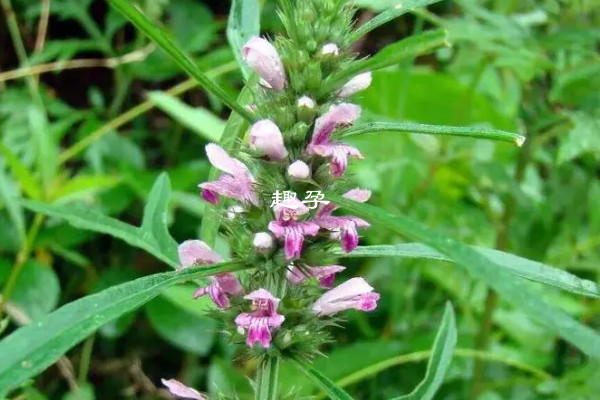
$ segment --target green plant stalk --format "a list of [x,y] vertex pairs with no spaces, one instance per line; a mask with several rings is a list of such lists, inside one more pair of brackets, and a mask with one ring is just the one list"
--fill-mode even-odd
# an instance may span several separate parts
[[95,343],[95,336],[93,333],[84,343],[80,359],[80,363],[78,375],[78,382],[82,385],[86,383],[92,356],[94,341]]
[[[493,316],[498,304],[498,294],[491,289],[487,289],[484,310],[478,333],[475,342],[476,349],[482,351],[487,349],[489,345],[492,328]],[[516,197],[512,196],[506,202],[505,208],[497,229],[498,231],[496,241],[495,248],[501,251],[507,251],[509,247],[509,231],[511,222],[517,206]],[[520,184],[523,182],[526,169],[530,162],[534,143],[531,136],[526,140],[522,150],[519,154],[517,161],[514,178],[516,183]],[[483,389],[485,366],[485,359],[476,359],[474,364],[473,383],[470,393],[469,400],[476,400]]]
[[0,299],[0,319],[1,321],[4,309],[13,291],[18,278],[27,260],[28,260],[33,249],[33,245],[45,218],[42,214],[36,214],[32,224],[28,231],[25,241],[23,242],[19,251],[12,269],[2,292],[2,299]]
[[[59,163],[62,164],[79,154],[92,144],[99,140],[107,134],[115,130],[155,107],[154,102],[147,100],[123,113],[91,133],[62,152],[59,156]],[[178,96],[198,86],[198,82],[193,79],[189,79],[165,91],[171,95]],[[207,76],[214,78],[237,69],[237,64],[235,61],[222,65],[207,72]]]

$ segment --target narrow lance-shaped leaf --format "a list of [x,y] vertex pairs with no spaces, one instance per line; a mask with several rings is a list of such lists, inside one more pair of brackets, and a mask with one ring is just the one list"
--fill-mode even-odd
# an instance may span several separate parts
[[491,128],[474,127],[447,126],[423,124],[408,122],[374,122],[370,123],[360,123],[339,133],[341,137],[345,137],[386,132],[389,133],[409,133],[422,134],[441,135],[473,138],[495,140],[515,143],[520,147],[525,141],[525,137],[519,134]]
[[106,323],[141,306],[157,296],[165,288],[176,283],[195,279],[219,273],[239,271],[247,267],[238,262],[230,262],[214,266],[197,268],[176,272],[170,272],[152,275],[112,287],[96,294],[88,296],[68,304],[29,325],[19,329],[0,341],[0,398],[21,384],[44,370],[71,348]]
[[17,199],[20,197],[16,187],[3,169],[0,168],[0,199],[5,207],[18,235],[20,241],[25,240],[26,233],[25,222],[22,207]]
[[328,394],[329,398],[335,400],[354,400],[351,396],[315,368],[305,361],[297,357],[296,357],[289,360],[296,368],[304,374]]
[[[231,114],[228,120],[219,144],[227,151],[232,154],[238,141],[245,133],[249,125],[247,121],[235,114]],[[214,246],[220,224],[219,206],[209,206],[205,208],[205,214],[201,226],[201,239],[211,246]],[[252,82],[249,82],[242,90],[237,101],[241,104],[247,104],[252,98],[252,93],[249,88]],[[212,181],[218,178],[220,172],[215,167],[211,167],[208,179]]]
[[233,99],[221,88],[204,74],[193,60],[178,47],[170,36],[154,22],[150,20],[137,8],[128,0],[107,0],[112,6],[131,22],[154,42],[164,51],[187,73],[192,77],[197,80],[199,84],[218,98],[230,108],[241,116],[249,121],[253,121],[253,116],[242,106]]
[[58,146],[51,136],[48,125],[45,113],[36,106],[30,106],[27,110],[27,115],[29,126],[35,147],[36,152],[37,172],[41,175],[43,187],[48,191],[52,184],[52,182],[56,176],[58,169]]
[[176,249],[176,244],[169,234],[166,225],[167,202],[170,192],[170,185],[166,174],[161,174],[152,188],[148,203],[145,209],[143,227],[139,228],[89,209],[70,205],[48,204],[36,201],[22,200],[23,206],[33,211],[50,216],[63,219],[78,228],[107,234],[122,240],[134,246],[142,249],[175,268],[179,265]]
[[457,341],[457,335],[454,311],[451,304],[447,303],[441,325],[438,331],[433,345],[431,357],[428,363],[424,378],[410,394],[398,397],[392,400],[431,400],[439,389],[443,382],[444,377],[452,359],[452,355]]
[[400,0],[395,6],[379,14],[358,28],[351,34],[350,39],[352,42],[357,40],[371,31],[388,22],[420,7],[424,7],[442,0]]
[[260,31],[260,5],[258,0],[233,0],[232,2],[227,29],[227,38],[239,65],[245,79],[248,80],[253,73],[242,58],[242,49],[251,37],[259,35]]
[[473,277],[482,280],[501,295],[503,299],[525,312],[533,319],[543,324],[552,332],[563,338],[588,355],[600,359],[600,336],[593,330],[577,321],[563,311],[551,306],[525,283],[492,260],[477,251],[435,231],[428,230],[420,224],[402,215],[393,215],[379,208],[366,204],[360,204],[330,193],[326,198],[356,215],[365,219],[374,225],[388,228],[395,232],[428,245],[450,258],[463,268]]
[[[532,281],[563,289],[573,293],[595,298],[600,298],[600,288],[595,282],[580,278],[566,271],[546,265],[542,263],[497,250],[474,246],[470,247],[493,261],[513,274]],[[402,243],[404,244],[390,245],[360,246],[351,253],[346,253],[340,250],[336,252],[336,256],[345,258],[366,257],[396,257],[453,261],[452,259],[428,246],[418,243]]]
[[411,60],[420,55],[427,54],[433,51],[439,47],[448,44],[447,39],[447,32],[441,29],[427,31],[419,35],[412,36],[387,46],[370,58],[351,63],[346,69],[334,74],[326,80],[320,93],[322,95],[327,95],[344,84],[350,79],[361,72],[372,71],[394,65],[406,60]]

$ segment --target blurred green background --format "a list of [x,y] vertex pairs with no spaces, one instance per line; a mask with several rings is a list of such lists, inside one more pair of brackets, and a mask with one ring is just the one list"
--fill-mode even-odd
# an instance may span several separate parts
[[[373,86],[358,97],[366,120],[410,121],[449,125],[480,125],[521,132],[529,138],[522,149],[505,143],[416,135],[371,135],[352,140],[367,158],[349,169],[358,185],[374,191],[372,202],[392,212],[399,211],[470,244],[497,248],[564,269],[600,283],[600,0],[470,0],[445,1],[386,24],[355,44],[355,53],[364,57],[397,40],[436,25],[447,28],[453,47],[374,74]],[[0,286],[13,288],[6,309],[9,319],[3,335],[72,300],[134,278],[167,269],[159,260],[118,240],[77,229],[60,220],[33,215],[21,206],[20,198],[63,204],[81,204],[137,226],[151,185],[161,171],[167,171],[172,183],[170,231],[178,241],[197,237],[204,208],[196,186],[209,173],[203,145],[220,137],[228,111],[218,100],[196,87],[176,66],[101,0],[12,0],[13,14],[6,12],[7,0],[1,0],[5,10],[0,16]],[[381,306],[372,314],[348,313],[346,326],[335,331],[337,341],[324,350],[330,356],[315,362],[322,371],[360,399],[383,399],[409,392],[420,381],[446,299],[455,303],[460,337],[451,368],[436,399],[532,399],[591,400],[600,398],[600,365],[487,291],[485,286],[448,262],[387,259],[347,261],[347,276],[364,275],[382,294]],[[205,315],[210,302],[190,300],[190,286],[172,287],[142,309],[108,324],[30,384],[20,399],[148,399],[171,398],[159,386],[160,377],[176,377],[216,397],[251,399],[251,386],[246,377],[257,365],[238,359],[239,349],[224,345],[217,324]],[[243,83],[225,34],[230,2],[219,0],[139,0],[149,17],[163,22],[183,48],[225,89],[235,96]],[[600,302],[531,284],[545,298],[597,330],[600,326]],[[290,398],[320,394],[317,389],[284,366],[280,383]],[[397,1],[361,0],[357,20],[361,24]],[[267,34],[281,31],[274,1],[266,1],[260,27]],[[364,231],[364,244],[392,244],[401,240],[382,230]],[[6,285],[15,262],[23,267],[14,284]],[[50,137],[39,134],[45,117],[49,121]],[[13,43],[16,30],[22,38],[23,48]],[[224,240],[216,247],[227,254]]]

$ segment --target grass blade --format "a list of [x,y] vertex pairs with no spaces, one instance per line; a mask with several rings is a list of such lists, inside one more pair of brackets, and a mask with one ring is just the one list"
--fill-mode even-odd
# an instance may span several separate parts
[[350,41],[354,42],[371,31],[386,23],[407,13],[415,9],[439,2],[440,0],[403,0],[392,8],[382,12],[354,31],[350,37]]
[[176,62],[185,72],[198,81],[199,84],[218,98],[230,108],[248,121],[253,121],[253,116],[242,106],[233,99],[221,88],[217,85],[204,74],[193,60],[178,47],[170,36],[165,33],[163,29],[159,28],[156,23],[149,19],[137,8],[128,0],[107,0],[112,6],[154,42]]
[[552,332],[566,340],[589,356],[600,359],[600,336],[593,330],[577,321],[565,312],[550,305],[527,285],[494,261],[477,251],[435,231],[429,230],[418,223],[402,215],[394,215],[371,205],[358,203],[335,195],[329,194],[326,198],[356,215],[365,219],[372,224],[388,228],[397,233],[430,246],[453,260],[473,277],[481,280],[499,293],[505,300],[526,313],[533,319],[544,325]]
[[176,283],[195,279],[218,273],[238,271],[247,268],[240,263],[230,262],[208,267],[195,268],[189,270],[156,274],[125,283],[75,301],[60,308],[30,325],[18,329],[0,342],[0,398],[16,387],[44,370],[71,348],[87,337],[104,324],[141,306],[157,296],[165,288]]
[[[493,249],[471,246],[475,250],[513,274],[532,281],[559,288],[577,294],[600,299],[600,288],[595,282],[580,278],[566,271],[508,253]],[[336,255],[344,258],[379,257],[395,257],[429,259],[453,262],[452,259],[430,247],[419,243],[402,243],[404,244],[390,245],[361,246],[351,253],[346,253],[339,250]]]
[[525,137],[519,134],[491,128],[432,125],[408,122],[373,122],[358,124],[340,133],[341,137],[349,137],[359,135],[380,133],[383,132],[424,134],[452,136],[494,140],[516,143],[520,148],[525,141]]
[[443,383],[443,379],[452,359],[452,355],[457,341],[457,335],[454,311],[451,304],[447,303],[443,318],[435,339],[432,350],[432,354],[427,366],[425,377],[410,394],[398,397],[392,400],[431,400],[437,391]]

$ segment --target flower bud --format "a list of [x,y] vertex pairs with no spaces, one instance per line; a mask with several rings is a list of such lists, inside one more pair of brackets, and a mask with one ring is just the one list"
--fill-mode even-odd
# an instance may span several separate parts
[[275,245],[273,237],[269,233],[265,232],[260,232],[255,234],[253,241],[253,245],[255,250],[260,253],[267,253],[273,250]]
[[314,117],[316,113],[316,105],[313,99],[308,96],[304,95],[298,99],[297,104],[297,113],[298,119],[303,120],[301,121],[311,122]]
[[284,89],[287,83],[284,66],[280,57],[274,46],[268,41],[259,37],[253,37],[243,46],[243,58],[250,67],[258,73],[261,79],[261,84],[266,87],[273,90],[280,91]]
[[289,166],[287,173],[292,179],[299,180],[305,180],[311,177],[311,172],[309,166],[304,162],[300,160],[297,160]]
[[339,97],[346,98],[351,96],[358,92],[367,89],[371,85],[372,81],[372,72],[366,72],[358,75],[353,78],[338,90],[337,94]]
[[328,43],[323,46],[321,50],[321,54],[324,56],[339,56],[340,52],[340,50],[338,46],[334,43]]
[[282,133],[274,122],[266,119],[256,122],[252,127],[250,133],[250,148],[257,151],[273,160],[279,161],[287,157],[288,153],[284,145]]

